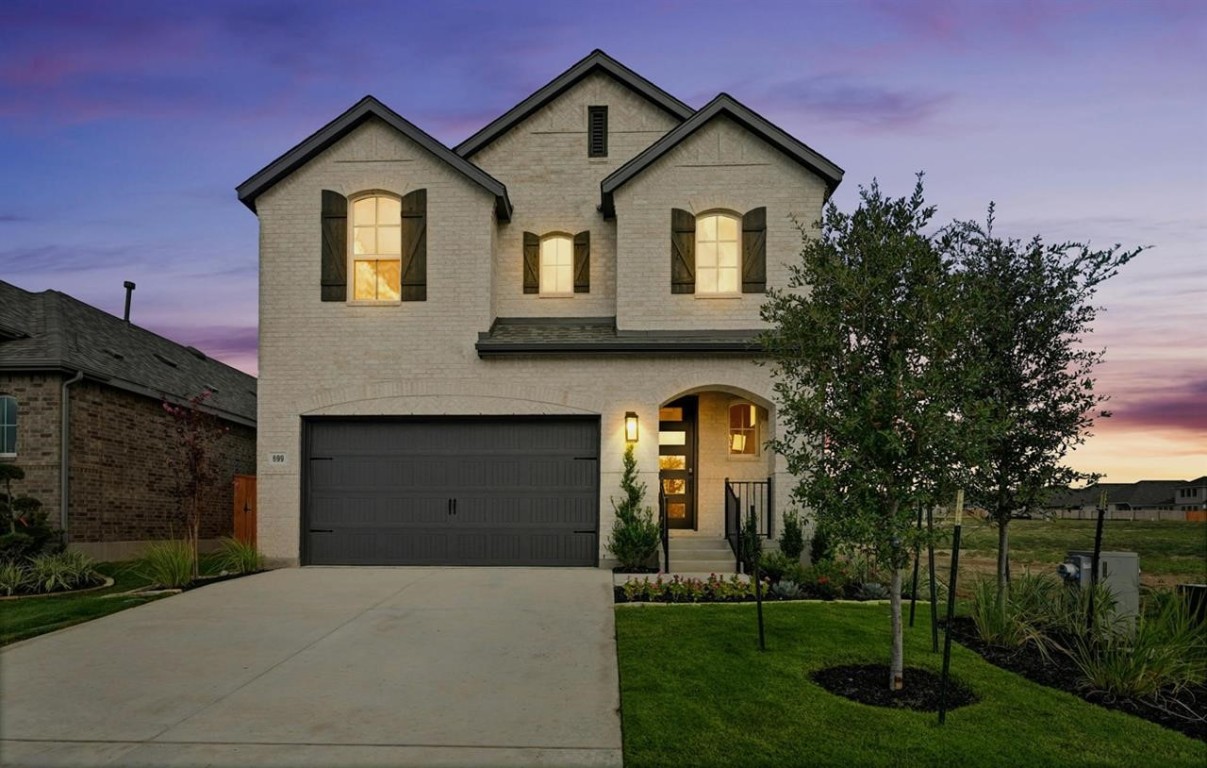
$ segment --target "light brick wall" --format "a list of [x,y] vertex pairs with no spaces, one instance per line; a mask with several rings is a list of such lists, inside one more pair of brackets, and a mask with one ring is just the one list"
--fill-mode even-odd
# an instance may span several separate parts
[[757,293],[728,298],[710,298],[700,294],[670,294],[670,209],[680,208],[695,214],[720,209],[741,215],[754,208],[766,206],[767,219],[766,265],[768,286],[786,287],[789,262],[795,261],[802,247],[801,235],[790,217],[794,216],[810,226],[820,216],[825,190],[822,180],[728,118],[720,117],[702,128],[617,191],[614,196],[618,234],[617,325],[622,330],[679,329],[748,329],[764,327],[758,313],[765,296]]
[[[616,279],[615,264],[616,221],[606,221],[598,211],[601,180],[677,125],[679,121],[603,73],[588,76],[469,159],[506,185],[515,210],[512,221],[501,225],[495,260],[495,306],[498,317],[577,316],[615,316]],[[588,229],[591,234],[590,293],[561,298],[522,293],[522,241],[525,230],[541,235],[555,231],[577,233]],[[587,120],[588,106],[608,106],[608,157],[590,159],[587,154]]]

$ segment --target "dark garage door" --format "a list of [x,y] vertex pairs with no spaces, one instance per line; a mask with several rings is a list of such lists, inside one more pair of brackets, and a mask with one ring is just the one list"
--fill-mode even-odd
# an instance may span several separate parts
[[599,419],[526,417],[406,420],[308,420],[303,561],[309,564],[593,566],[597,564],[599,515],[598,474]]

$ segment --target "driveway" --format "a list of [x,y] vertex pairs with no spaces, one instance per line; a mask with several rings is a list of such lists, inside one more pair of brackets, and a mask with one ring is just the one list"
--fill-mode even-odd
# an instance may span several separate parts
[[0,764],[7,766],[156,766],[621,765],[621,735],[610,572],[596,569],[459,568],[357,568],[291,568],[208,586],[0,650]]

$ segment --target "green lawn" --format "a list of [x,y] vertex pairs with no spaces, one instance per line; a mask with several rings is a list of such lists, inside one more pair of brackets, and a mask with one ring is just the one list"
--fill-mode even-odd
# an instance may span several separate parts
[[[969,685],[982,700],[949,713],[946,726],[937,726],[937,715],[864,706],[831,694],[808,679],[812,670],[839,664],[887,662],[889,635],[887,605],[816,603],[780,603],[765,605],[768,652],[758,652],[753,605],[722,605],[617,607],[616,612],[625,765],[631,768],[646,766],[1042,766],[1204,766],[1207,746],[1182,735],[1130,716],[1096,707],[1068,694],[1049,689],[992,666],[961,646],[953,647],[952,672]],[[922,607],[915,630],[906,630],[906,664],[939,670],[942,658],[930,652],[928,617]]]
[[[1103,545],[1104,551],[1133,551],[1139,553],[1142,573],[1164,583],[1207,579],[1207,523],[1198,522],[1116,521],[1107,520],[1104,524]],[[1061,520],[1014,520],[1008,525],[1012,563],[1047,569],[1062,561],[1067,551],[1073,549],[1093,550],[1095,522],[1090,520]],[[982,520],[966,518],[962,533],[961,563],[965,554],[996,558],[997,529]]]

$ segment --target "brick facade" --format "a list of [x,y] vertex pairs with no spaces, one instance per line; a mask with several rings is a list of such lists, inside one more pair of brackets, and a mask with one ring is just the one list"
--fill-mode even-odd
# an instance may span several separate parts
[[[69,532],[72,543],[131,542],[169,538],[181,528],[178,515],[179,503],[173,495],[173,480],[165,458],[174,447],[173,422],[157,400],[86,380],[69,388],[71,445]],[[62,375],[0,375],[0,393],[18,398],[18,453],[14,461],[27,472],[19,491],[41,499],[53,522],[59,519],[59,409]],[[206,498],[201,533],[203,540],[231,534],[234,474],[254,473],[255,429],[227,422],[230,431],[221,439],[218,451],[222,466],[220,477]]]

